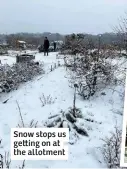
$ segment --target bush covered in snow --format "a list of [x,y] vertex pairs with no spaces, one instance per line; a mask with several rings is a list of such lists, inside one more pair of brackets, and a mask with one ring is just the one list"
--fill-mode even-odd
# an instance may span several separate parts
[[[88,55],[87,55],[83,57],[75,57],[75,60],[74,58],[68,59],[65,58],[65,65],[68,67],[70,76],[70,81],[72,84],[77,83],[78,88],[77,90],[80,95],[83,96],[84,99],[88,99],[89,97],[94,95],[97,90],[100,89],[104,88],[108,85],[111,84],[115,84],[116,80],[114,73],[117,68],[117,65],[113,66],[111,65],[109,61],[108,61],[103,58],[99,57],[95,55],[94,56]],[[68,66],[69,65],[71,66]]]
[[108,168],[120,168],[120,155],[121,149],[122,135],[122,131],[117,127],[115,127],[115,131],[111,133],[111,136],[103,139],[103,141],[104,143],[102,148],[101,149],[104,159],[104,160],[106,163]]
[[[112,86],[117,84],[120,83],[119,76],[124,76],[122,80],[123,84],[125,80],[125,78],[124,74],[125,70],[121,70],[124,72],[121,72],[120,67],[121,67],[123,63],[120,65],[116,62],[115,58],[113,58],[107,55],[108,54],[102,51],[98,50],[90,53],[85,53],[85,50],[84,52],[84,56],[74,55],[64,57],[65,66],[67,71],[68,71],[71,85],[72,86],[76,83],[78,87],[77,92],[78,90],[78,94],[82,96],[84,99],[88,99],[96,93],[96,91],[99,91],[110,85],[112,85]],[[77,55],[79,52],[78,50],[78,52]]]
[[[64,58],[65,66],[66,66],[66,70],[69,70],[70,80],[69,80],[72,86],[76,83],[77,83],[78,88],[77,90],[79,95],[81,95],[84,99],[88,99],[92,96],[98,91],[104,89],[106,86],[119,84],[118,83],[118,77],[117,79],[118,74],[116,74],[116,70],[119,75],[122,73],[118,71],[119,67],[118,63],[114,64],[111,62],[115,62],[116,56],[116,51],[112,49],[108,48],[102,49],[100,44],[98,44],[98,49],[94,50],[92,50],[86,42],[84,35],[80,34],[71,34],[73,35],[68,35],[66,38],[65,47],[65,51],[67,52]],[[125,81],[125,78],[123,78],[123,81]]]
[[38,64],[40,63],[36,62],[30,61],[32,62],[20,63],[16,63],[11,66],[7,65],[1,65],[0,68],[0,92],[11,92],[9,91],[14,90],[18,88],[19,84],[32,80],[32,78],[43,73],[44,73],[43,68],[43,64]]
[[84,40],[84,34],[73,34],[71,35],[67,35],[65,41],[65,45],[63,46],[63,50],[68,51],[68,54],[76,55],[78,53],[83,53],[83,55],[85,50],[86,52],[86,46],[83,44],[85,43]]
[[82,119],[83,117],[81,110],[77,108],[75,108],[75,110],[72,108],[68,108],[70,109],[66,112],[65,112],[61,110],[60,114],[57,114],[53,116],[50,116],[46,122],[45,122],[44,126],[51,128],[53,127],[56,128],[69,128],[70,133],[70,137],[75,133],[77,135],[88,136],[87,130],[81,126],[79,125],[78,120],[78,119]]

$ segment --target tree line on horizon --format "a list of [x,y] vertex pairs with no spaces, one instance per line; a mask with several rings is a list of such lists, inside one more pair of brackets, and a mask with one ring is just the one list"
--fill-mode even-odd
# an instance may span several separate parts
[[[39,44],[43,44],[44,38],[44,37],[48,37],[48,38],[50,42],[55,41],[65,41],[67,35],[63,35],[58,33],[54,33],[46,32],[44,33],[23,33],[7,34],[9,35],[4,34],[0,34],[0,43],[5,42],[10,45],[13,46],[15,46],[16,41],[19,40],[25,41],[26,43],[31,44],[35,46],[38,46]],[[105,45],[109,44],[108,45],[116,44],[118,45],[119,43],[122,44],[121,38],[120,38],[119,34],[115,33],[105,33],[97,35],[88,34],[84,34],[84,39],[86,39],[94,48],[98,42],[98,41],[100,37],[101,44]]]

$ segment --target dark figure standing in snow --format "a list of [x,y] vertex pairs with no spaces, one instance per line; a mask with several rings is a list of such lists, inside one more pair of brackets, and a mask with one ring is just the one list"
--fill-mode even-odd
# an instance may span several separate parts
[[49,39],[48,41],[47,37],[45,37],[44,42],[44,56],[46,56],[46,52],[48,57],[49,44]]
[[54,42],[54,53],[56,50],[56,42]]

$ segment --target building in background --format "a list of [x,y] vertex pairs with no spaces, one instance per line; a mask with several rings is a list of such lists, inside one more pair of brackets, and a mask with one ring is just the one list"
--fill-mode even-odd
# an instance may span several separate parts
[[56,50],[57,52],[60,48],[61,49],[62,46],[64,42],[62,41],[54,41],[52,42],[50,43],[50,47],[53,51],[54,49],[54,42],[56,43]]
[[17,43],[17,48],[19,48],[25,50],[26,48],[26,43],[27,42],[23,41],[18,40]]

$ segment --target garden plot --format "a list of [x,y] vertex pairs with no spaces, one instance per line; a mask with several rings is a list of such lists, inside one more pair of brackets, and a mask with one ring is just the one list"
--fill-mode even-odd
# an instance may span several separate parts
[[[51,65],[57,64],[56,53],[49,53],[49,56],[43,56],[43,54],[36,54],[36,61],[43,61],[46,72],[41,79],[36,79],[32,82],[24,85],[16,91],[8,94],[8,97],[11,97],[9,101],[6,104],[0,103],[0,137],[2,140],[1,154],[4,154],[5,151],[10,151],[10,133],[11,127],[15,127],[19,125],[22,126],[21,119],[19,113],[18,104],[20,108],[25,126],[28,127],[32,119],[34,119],[34,122],[40,127],[45,126],[45,123],[51,123],[48,118],[57,114],[62,118],[63,118],[61,110],[66,114],[73,106],[74,89],[70,88],[69,85],[66,68],[64,66],[60,66],[55,68],[51,72]],[[110,89],[105,89],[102,91],[106,94],[102,95],[102,92],[99,92],[88,100],[84,100],[77,94],[75,106],[80,109],[82,113],[83,118],[78,117],[76,125],[84,128],[88,135],[82,135],[78,134],[74,129],[71,135],[71,144],[69,144],[69,161],[25,161],[25,168],[39,168],[43,167],[50,168],[50,167],[55,168],[57,167],[62,168],[68,168],[66,167],[75,168],[96,168],[94,167],[100,168],[107,167],[99,147],[102,147],[103,143],[101,139],[107,137],[105,136],[110,136],[110,131],[114,131],[114,126],[116,125],[116,121],[120,129],[122,129],[122,119],[123,105],[124,103],[119,93],[124,92],[124,87],[121,85],[114,87],[114,92]],[[16,167],[22,164],[22,161],[11,161],[11,167]],[[73,134],[76,132],[77,137],[75,138]],[[59,62],[63,65],[62,61]],[[71,124],[69,123],[72,128]]]

